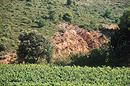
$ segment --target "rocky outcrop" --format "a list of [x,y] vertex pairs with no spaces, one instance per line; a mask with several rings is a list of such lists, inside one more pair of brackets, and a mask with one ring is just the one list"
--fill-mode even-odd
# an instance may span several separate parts
[[92,49],[101,47],[104,44],[108,42],[108,40],[103,34],[98,31],[95,31],[91,30],[93,31],[86,30],[82,28],[79,28],[78,26],[66,23],[61,23],[57,26],[60,26],[58,27],[64,30],[59,32],[58,32],[54,34],[51,38],[51,40],[54,45],[54,54],[53,52],[54,58],[60,58],[64,57],[65,58],[66,56],[66,59],[69,55],[74,54],[82,53],[86,53],[86,54],[90,52]]
[[54,51],[53,55],[55,59],[64,57],[65,58],[72,54],[76,54],[81,52],[82,53],[88,53],[89,51],[89,47],[86,46],[88,46],[86,42],[85,42],[83,38],[78,35],[75,30],[70,30],[66,31],[62,33],[63,32],[58,32],[54,34],[51,38],[51,40],[54,45],[54,49],[53,53]]
[[102,45],[108,42],[107,38],[102,34],[98,31],[89,31],[82,29],[78,31],[77,34],[81,36],[86,42],[87,43],[89,48],[92,49],[101,47]]
[[0,56],[0,64],[9,64],[13,62],[16,58],[17,57],[16,53],[7,53],[6,55],[2,56]]
[[110,30],[115,30],[120,29],[118,25],[119,24],[102,24],[102,28]]

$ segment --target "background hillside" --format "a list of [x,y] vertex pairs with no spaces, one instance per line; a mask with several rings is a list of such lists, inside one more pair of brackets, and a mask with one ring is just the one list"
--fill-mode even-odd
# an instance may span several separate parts
[[69,5],[65,4],[67,3],[67,0],[1,0],[0,5],[0,46],[7,48],[4,50],[9,51],[14,51],[17,49],[18,45],[18,37],[21,32],[25,31],[36,30],[40,33],[41,33],[46,37],[48,38],[49,37],[55,32],[59,30],[59,27],[57,27],[57,23],[65,21],[71,23],[80,27],[83,27],[89,29],[99,29],[103,28],[101,26],[102,24],[119,23],[119,19],[122,15],[125,9],[127,9],[127,8],[129,4],[129,0],[106,0],[108,1],[102,0],[72,0],[71,4]]

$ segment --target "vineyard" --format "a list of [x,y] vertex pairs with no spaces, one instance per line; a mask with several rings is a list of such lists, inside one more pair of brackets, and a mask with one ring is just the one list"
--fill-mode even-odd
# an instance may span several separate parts
[[121,68],[102,67],[96,67],[98,68],[92,67],[87,67],[71,66],[73,67],[67,66],[63,67],[63,66],[42,65],[33,65],[27,64],[29,65],[0,65],[0,85],[3,86],[17,86],[21,85],[25,86],[73,86],[71,85],[76,86],[129,86],[130,82],[130,69],[128,68],[123,67]]

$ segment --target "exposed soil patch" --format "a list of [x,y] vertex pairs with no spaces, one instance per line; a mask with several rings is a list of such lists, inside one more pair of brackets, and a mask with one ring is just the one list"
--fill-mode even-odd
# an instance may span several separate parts
[[102,27],[105,29],[112,30],[116,30],[120,29],[118,25],[119,24],[102,24]]
[[67,31],[66,31],[62,33],[63,32],[58,32],[53,35],[51,39],[52,43],[53,41],[54,47],[54,53],[53,54],[54,58],[68,57],[68,56],[72,54],[81,53],[79,52],[85,53],[89,52],[89,47],[86,46],[88,46],[84,39],[80,36],[77,34],[75,30],[69,30]]
[[59,27],[60,28],[64,31],[60,31],[54,34],[51,38],[51,40],[54,45],[54,57],[56,58],[60,58],[64,57],[65,58],[66,56],[66,59],[69,55],[81,53],[86,53],[86,54],[90,52],[92,49],[101,47],[103,44],[108,43],[108,39],[104,36],[106,35],[104,35],[98,31],[92,31],[94,30],[90,31],[82,28],[80,28],[76,25],[74,25],[66,23],[61,23],[58,25]]
[[16,53],[7,53],[6,55],[2,56],[0,56],[0,64],[9,64],[13,62],[16,58],[17,57]]

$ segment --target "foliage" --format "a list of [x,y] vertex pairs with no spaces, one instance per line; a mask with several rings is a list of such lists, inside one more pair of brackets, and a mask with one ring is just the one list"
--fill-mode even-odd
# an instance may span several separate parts
[[17,52],[19,58],[24,58],[26,63],[35,63],[39,60],[38,59],[42,58],[47,60],[49,63],[50,59],[51,52],[50,48],[51,49],[50,43],[41,35],[35,32],[25,33],[27,32],[23,33],[19,36],[20,44],[18,49]]
[[49,11],[49,19],[51,19],[53,21],[58,21],[59,20],[59,16],[57,12],[56,14],[56,11]]
[[67,5],[71,5],[72,4],[72,0],[67,0]]
[[87,65],[88,63],[88,56],[83,54],[79,54],[75,55],[72,55],[71,58],[71,63],[70,61],[69,65],[74,66],[74,65],[77,66],[89,66]]
[[100,66],[107,65],[111,66],[109,63],[111,58],[110,53],[110,51],[109,44],[107,45],[103,45],[101,48],[92,50],[92,51],[88,58],[89,66]]
[[96,67],[98,68],[92,67],[87,67],[71,66],[73,67],[65,66],[66,67],[58,66],[35,65],[37,64],[33,65],[0,65],[0,85],[8,86],[6,85],[13,86],[20,86],[18,85],[26,86],[24,85],[32,86],[36,85],[40,86],[45,85],[61,86],[75,85],[82,86],[80,85],[95,86],[113,86],[129,86],[129,80],[130,72],[129,68],[118,68],[102,67],[104,68]]
[[0,52],[3,51],[7,50],[6,49],[6,46],[4,44],[0,43]]
[[126,30],[124,29],[128,30],[129,27],[130,29],[130,9],[127,11],[126,11],[120,19],[120,24],[119,24],[121,29],[124,30],[122,29]]
[[65,13],[62,18],[63,18],[63,20],[67,22],[71,22],[72,20],[72,14],[68,13]]
[[121,65],[126,66],[128,66],[130,62],[130,37],[129,39],[130,33],[130,29],[129,31],[130,25],[130,10],[126,12],[125,12],[123,16],[121,17],[121,21],[119,25],[120,25],[120,30],[116,31],[114,35],[111,40],[111,44],[113,48],[114,54],[113,58],[115,58],[111,61],[113,61],[114,65],[123,66]]
[[44,26],[45,26],[45,22],[47,22],[42,19],[38,19],[35,21],[36,25],[37,26],[33,26],[39,28],[40,28]]
[[82,53],[74,55],[71,55],[69,58],[65,59],[59,59],[54,62],[54,64],[58,65],[67,66],[89,66],[93,67],[100,66],[109,66],[107,65],[111,66],[110,59],[111,61],[111,56],[110,49],[112,48],[108,47],[111,45],[107,44],[109,45],[104,45],[98,49],[94,49],[89,53],[91,54],[86,55],[88,54],[82,54]]
[[112,15],[110,8],[109,10],[108,8],[102,16],[105,18],[107,18],[111,19],[111,15]]
[[[103,22],[104,23],[117,23],[120,17],[123,13],[125,9],[127,9],[130,1],[126,0],[125,1],[119,0],[110,0],[109,4],[108,4],[107,0],[79,0],[81,1],[75,0],[68,0],[68,3],[72,5],[68,6],[66,6],[67,0],[10,0],[3,0],[3,1],[0,5],[0,39],[4,37],[6,40],[1,42],[4,43],[6,45],[8,50],[10,51],[14,51],[17,49],[18,45],[18,40],[17,38],[21,32],[29,29],[34,30],[34,29],[41,33],[45,36],[49,37],[60,28],[57,27],[57,23],[60,22],[65,21],[73,23],[73,24],[87,28],[94,29],[99,29]],[[105,17],[101,15],[106,15],[104,14],[108,15]]]

